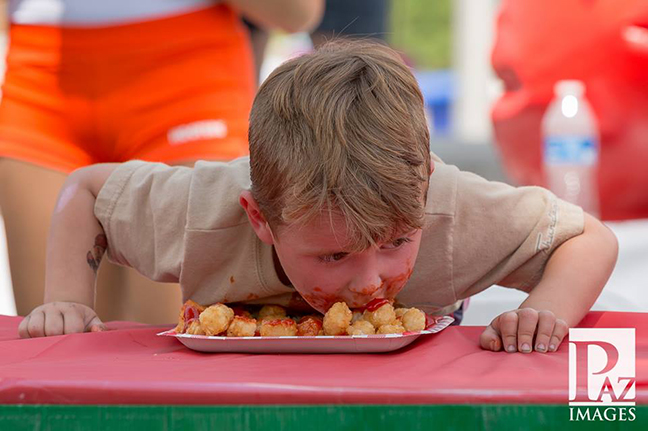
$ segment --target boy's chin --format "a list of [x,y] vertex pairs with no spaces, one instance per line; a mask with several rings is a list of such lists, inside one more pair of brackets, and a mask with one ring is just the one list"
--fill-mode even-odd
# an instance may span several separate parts
[[323,313],[311,304],[297,288],[295,293],[293,293],[287,308],[291,310],[296,311],[303,314],[315,314],[318,312]]
[[[338,300],[335,300],[331,297],[328,298],[320,293],[311,291],[303,292],[296,288],[298,295],[293,295],[293,301],[291,301],[291,309],[295,305],[301,309],[325,314],[328,309]],[[295,296],[299,296],[299,300],[295,300]]]

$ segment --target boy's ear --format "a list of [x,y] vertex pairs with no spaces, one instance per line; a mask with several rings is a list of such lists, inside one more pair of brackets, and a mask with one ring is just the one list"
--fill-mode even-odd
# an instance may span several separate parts
[[239,202],[245,211],[253,229],[261,241],[269,245],[273,245],[274,239],[268,223],[260,210],[258,205],[249,190],[245,190],[240,193]]

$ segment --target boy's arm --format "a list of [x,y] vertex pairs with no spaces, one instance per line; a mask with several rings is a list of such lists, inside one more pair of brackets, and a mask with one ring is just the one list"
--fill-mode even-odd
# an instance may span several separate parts
[[553,312],[557,318],[565,321],[569,327],[576,326],[588,312],[602,291],[614,268],[618,254],[618,245],[616,237],[607,227],[589,214],[585,213],[584,233],[568,240],[559,246],[549,258],[541,281],[534,287],[529,296],[520,306],[520,308],[529,307],[538,310],[548,310]]
[[45,302],[63,301],[79,303],[94,308],[95,284],[98,268],[107,246],[103,229],[94,214],[95,200],[104,183],[118,165],[113,163],[90,166],[77,170],[69,176],[61,190],[51,221],[46,254]]
[[592,307],[613,271],[618,255],[618,244],[615,235],[597,219],[585,213],[585,220],[583,233],[568,240],[556,248],[548,260],[542,278],[518,309],[497,316],[482,334],[480,342],[483,348],[497,351],[503,348],[508,351],[555,351],[567,334],[569,327],[576,326]]
[[98,267],[106,249],[106,242],[103,230],[94,214],[95,199],[101,188],[118,164],[112,163],[89,166],[75,171],[68,177],[61,190],[51,221],[46,253],[45,304],[33,310],[20,324],[19,333],[22,338],[30,337],[47,336],[89,330],[94,327],[101,328],[101,322],[93,311],[95,296],[95,284]]

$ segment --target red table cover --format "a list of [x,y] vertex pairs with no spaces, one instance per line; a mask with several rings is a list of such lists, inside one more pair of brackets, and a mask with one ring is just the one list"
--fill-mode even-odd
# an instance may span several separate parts
[[[566,338],[557,352],[548,354],[497,353],[482,350],[477,343],[484,327],[468,326],[450,327],[435,335],[422,336],[411,345],[397,352],[378,354],[317,355],[281,354],[208,354],[191,351],[173,338],[155,336],[159,332],[168,328],[125,322],[108,323],[111,331],[22,340],[17,338],[17,327],[22,318],[0,316],[0,403],[92,404],[313,404],[356,403],[379,404],[468,403],[568,403],[568,344]],[[648,313],[590,312],[578,327],[636,327],[636,403],[648,405]]]

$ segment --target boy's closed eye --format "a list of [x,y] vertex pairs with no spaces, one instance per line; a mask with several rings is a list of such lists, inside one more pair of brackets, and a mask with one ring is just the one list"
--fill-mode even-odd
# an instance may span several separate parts
[[[347,252],[338,252],[334,253],[331,253],[318,256],[319,260],[327,264],[341,261],[350,254]],[[407,243],[412,242],[412,239],[408,237],[402,237],[390,242],[385,244],[380,247],[383,249],[392,250],[397,249],[401,247]]]

